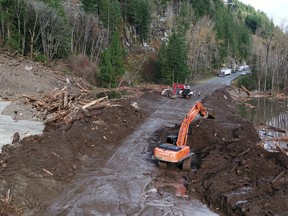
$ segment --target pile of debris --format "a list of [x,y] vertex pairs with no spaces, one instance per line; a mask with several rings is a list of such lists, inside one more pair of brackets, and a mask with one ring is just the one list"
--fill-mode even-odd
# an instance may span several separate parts
[[63,122],[67,124],[71,123],[80,118],[81,116],[90,114],[86,110],[97,109],[101,109],[107,106],[111,106],[109,99],[108,101],[108,96],[102,97],[91,101],[89,91],[86,91],[80,94],[76,95],[71,93],[66,85],[64,88],[55,90],[50,93],[45,93],[39,98],[34,97],[25,95],[22,96],[25,100],[27,104],[28,104],[38,111],[38,115],[37,113],[37,118],[41,120],[45,123],[52,122]]
[[[38,97],[25,95],[21,96],[20,99],[24,99],[23,103],[29,105],[32,109],[37,111],[36,118],[41,121],[45,123],[61,123],[70,124],[80,119],[84,116],[90,116],[89,111],[94,110],[99,110],[105,107],[109,107],[120,106],[114,102],[113,98],[110,99],[109,92],[113,91],[119,94],[121,99],[124,97],[121,93],[121,91],[126,91],[125,87],[114,90],[101,89],[97,89],[97,92],[91,90],[87,87],[82,87],[82,85],[76,84],[81,90],[76,92],[66,86],[61,89],[57,89],[51,92],[42,94]],[[132,89],[130,88],[125,97],[134,97],[136,98],[140,97],[144,92],[136,88]]]

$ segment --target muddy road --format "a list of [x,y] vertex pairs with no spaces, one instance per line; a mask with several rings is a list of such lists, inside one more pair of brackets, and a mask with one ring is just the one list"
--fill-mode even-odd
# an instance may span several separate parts
[[[203,83],[196,84],[191,86],[192,90],[201,91],[201,97],[196,96],[189,99],[180,99],[172,100],[165,97],[155,97],[152,101],[150,97],[142,97],[137,100],[138,105],[143,109],[149,112],[150,116],[127,138],[117,147],[112,147],[109,151],[109,157],[105,158],[100,157],[89,161],[86,169],[64,188],[62,193],[51,202],[43,205],[37,214],[40,215],[147,215],[215,215],[211,211],[196,199],[183,194],[177,194],[177,188],[184,186],[185,183],[182,177],[182,171],[174,167],[169,170],[171,178],[167,179],[166,171],[158,168],[152,159],[151,150],[148,142],[152,134],[157,130],[164,127],[172,127],[176,123],[180,123],[185,115],[196,102],[217,89],[228,85],[239,74],[233,74],[226,77],[216,77]],[[163,187],[166,185],[173,187]]]

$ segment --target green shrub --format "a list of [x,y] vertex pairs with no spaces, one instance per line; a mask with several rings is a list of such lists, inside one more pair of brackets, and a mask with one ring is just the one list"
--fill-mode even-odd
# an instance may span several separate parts
[[42,53],[37,52],[36,54],[35,52],[34,59],[33,60],[37,62],[47,63],[48,62],[48,58]]

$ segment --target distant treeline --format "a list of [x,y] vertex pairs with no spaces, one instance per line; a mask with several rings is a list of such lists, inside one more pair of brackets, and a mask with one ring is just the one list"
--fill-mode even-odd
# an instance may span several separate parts
[[[280,92],[287,90],[287,37],[284,30],[277,27],[269,20],[265,14],[236,0],[226,2],[219,0],[103,0],[0,0],[0,45],[4,48],[37,61],[48,62],[73,56],[82,56],[78,66],[69,67],[85,77],[85,72],[89,73],[89,81],[98,86],[114,87],[124,83],[132,85],[145,81],[169,84],[173,82],[190,82],[216,74],[221,67],[236,67],[242,64],[249,64],[253,69],[252,75],[241,79],[240,83],[246,85],[248,89],[269,90]],[[89,65],[89,70],[84,68]]]

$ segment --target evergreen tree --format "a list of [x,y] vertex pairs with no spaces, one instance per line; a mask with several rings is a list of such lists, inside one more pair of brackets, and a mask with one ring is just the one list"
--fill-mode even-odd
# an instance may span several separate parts
[[103,22],[105,27],[108,28],[111,33],[111,35],[113,35],[115,31],[119,31],[119,28],[122,21],[121,9],[119,1],[115,0],[81,0],[81,2],[83,10],[90,14],[94,15],[99,17],[102,22]]
[[195,14],[195,16],[197,20],[204,16],[213,14],[213,10],[211,5],[211,1],[209,0],[191,0],[191,4],[192,3]]
[[99,8],[99,14],[100,20],[102,20],[103,21],[106,28],[108,28],[111,33],[113,36],[115,31],[119,31],[119,28],[122,21],[121,10],[119,2],[116,0],[99,0],[99,4],[98,2]]
[[156,78],[156,82],[161,83],[171,84],[172,80],[172,72],[169,67],[167,55],[168,51],[168,46],[164,43],[163,43],[158,54],[158,60],[156,63],[156,69],[155,74]]
[[179,32],[184,35],[191,26],[193,14],[193,10],[191,6],[192,5],[188,3],[190,2],[185,2],[185,1],[180,4],[179,13],[177,17],[176,24],[177,22],[176,29],[177,27],[177,32]]
[[81,5],[83,10],[88,13],[96,16],[97,15],[99,14],[99,1],[97,0],[81,0]]
[[140,40],[146,40],[148,37],[149,29],[151,21],[151,11],[148,1],[142,0],[127,0],[126,3],[126,14],[125,14],[127,21],[135,27],[136,31],[136,33],[140,36]]
[[251,41],[249,31],[245,27],[244,21],[238,19],[237,14],[229,10],[229,8],[224,6],[223,3],[219,3],[216,5],[215,24],[215,30],[217,34],[218,41],[219,47],[219,56],[217,60],[217,67],[221,67],[227,57],[232,57],[235,59],[245,59],[249,53],[249,49]]
[[245,23],[250,30],[251,30],[253,34],[255,34],[257,29],[261,27],[261,21],[260,17],[255,14],[248,14],[245,19]]
[[159,60],[157,63],[157,69],[156,73],[157,81],[163,83],[170,84],[174,82],[184,83],[186,80],[189,73],[187,62],[187,56],[188,54],[187,49],[186,42],[183,36],[182,36],[178,33],[174,32],[170,38],[169,41],[168,45],[163,45],[159,53]]
[[168,59],[170,67],[173,73],[172,76],[173,80],[172,81],[183,83],[185,82],[189,71],[188,72],[187,59],[187,49],[184,37],[183,38],[180,34],[174,33],[173,33],[170,39],[170,41],[168,45]]
[[121,45],[121,40],[120,35],[117,31],[112,37],[111,42],[109,47],[105,49],[101,55],[100,70],[100,79],[104,82],[107,87],[116,87],[117,84],[120,79],[120,77],[124,74],[125,70],[124,63],[124,50]]

